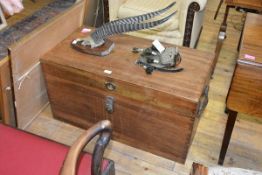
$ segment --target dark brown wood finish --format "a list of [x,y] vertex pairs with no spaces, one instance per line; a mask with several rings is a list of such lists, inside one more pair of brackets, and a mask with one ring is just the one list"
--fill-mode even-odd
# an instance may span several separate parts
[[[78,162],[79,158],[83,152],[83,150],[85,147],[95,136],[100,135],[100,136],[97,141],[95,146],[92,158],[91,169],[91,174],[94,175],[103,175],[105,174],[110,175],[114,175],[115,173],[113,169],[113,171],[109,171],[106,173],[102,171],[102,167],[104,151],[108,144],[111,138],[112,130],[112,125],[110,121],[106,120],[97,123],[93,126],[84,132],[74,143],[70,148],[67,154],[62,168],[61,169],[60,175],[76,175],[77,173]],[[110,168],[114,169],[114,166]],[[109,165],[107,166],[110,166],[110,162]]]
[[103,8],[104,12],[104,17],[105,21],[103,22],[109,22],[110,21],[109,18],[109,14],[110,16],[109,11],[109,4],[108,0],[102,0],[104,5],[104,10]]
[[[235,71],[233,77],[230,89],[228,93],[227,102],[226,106],[229,110],[229,113],[227,125],[225,132],[220,155],[219,160],[219,164],[223,164],[225,156],[228,146],[234,125],[236,118],[238,112],[246,114],[253,116],[262,117],[262,59],[262,51],[261,53],[262,43],[258,41],[262,41],[262,16],[254,14],[248,14],[246,20],[240,52]],[[252,55],[251,59],[248,57]]]
[[[111,40],[115,42],[116,46],[112,53],[105,57],[99,57],[78,52],[70,47],[72,40],[82,35],[77,31],[43,57],[41,61],[47,85],[49,97],[54,116],[59,119],[69,122],[81,127],[89,126],[95,122],[102,119],[108,119],[112,121],[114,132],[114,139],[130,145],[179,162],[184,163],[197,124],[198,118],[205,103],[203,99],[205,89],[210,79],[211,67],[213,60],[212,54],[181,47],[180,51],[183,59],[181,65],[185,71],[178,73],[172,73],[154,72],[151,76],[145,73],[144,69],[135,64],[135,62],[139,55],[132,52],[132,47],[139,47],[143,48],[151,46],[151,41],[123,35],[112,37]],[[106,100],[113,98],[114,104],[113,111],[107,111]],[[104,85],[109,84],[116,88],[112,91]],[[103,70],[110,70],[113,74],[105,74]]]
[[[200,5],[196,2],[192,2],[189,6],[187,14],[187,18],[185,28],[185,30],[183,42],[183,46],[188,47],[190,47],[191,37],[193,26],[193,24],[196,11],[197,13],[200,9]],[[202,32],[200,32],[199,37],[201,33]],[[196,44],[197,46],[197,43]]]
[[219,158],[218,163],[218,164],[223,165],[224,160],[225,158],[226,152],[228,148],[229,143],[231,138],[232,133],[235,123],[237,116],[237,112],[229,110],[228,109],[228,114],[229,116],[227,122],[225,131],[222,145]]
[[214,16],[214,20],[216,20],[218,14],[221,7],[223,3],[223,0],[220,0],[219,4],[216,11]]

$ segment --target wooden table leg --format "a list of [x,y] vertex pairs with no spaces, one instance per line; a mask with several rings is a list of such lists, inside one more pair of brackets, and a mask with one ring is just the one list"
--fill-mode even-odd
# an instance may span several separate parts
[[220,0],[220,2],[217,8],[214,18],[215,21],[216,19],[218,14],[223,2],[223,0]]
[[212,71],[211,75],[213,76],[216,65],[219,57],[220,53],[223,43],[224,39],[225,41],[225,36],[223,32],[219,32],[216,46],[215,51],[215,55],[212,67]]
[[228,147],[231,137],[232,133],[235,123],[237,116],[237,112],[233,111],[229,109],[228,108],[228,113],[229,113],[227,122],[225,131],[224,135],[221,149],[218,162],[219,165],[223,165],[225,157]]
[[[243,27],[241,31],[240,38],[238,44],[237,50],[239,51],[240,49],[242,40],[244,27]],[[245,19],[246,21],[246,17],[245,15]]]
[[224,18],[222,24],[221,24],[218,36],[215,52],[215,56],[214,61],[212,67],[212,75],[213,75],[215,67],[219,57],[220,53],[223,43],[223,42],[226,38],[227,21],[229,10],[229,9],[233,7],[234,6],[226,6],[226,8]]
[[220,32],[221,30],[221,29],[225,32],[226,32],[227,22],[228,15],[229,13],[229,9],[234,7],[235,6],[231,6],[227,5],[226,8],[223,21],[221,25]]

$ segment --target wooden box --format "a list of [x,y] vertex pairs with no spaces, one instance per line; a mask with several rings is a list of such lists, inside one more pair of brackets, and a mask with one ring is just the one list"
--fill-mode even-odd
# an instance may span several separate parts
[[[116,46],[111,54],[105,57],[99,57],[81,53],[71,48],[70,44],[72,40],[84,36],[78,30],[57,46],[41,58],[42,66],[46,82],[50,102],[54,117],[75,125],[85,128],[98,121],[104,119],[108,119],[112,121],[113,125],[113,139],[129,145],[178,162],[184,163],[192,140],[195,132],[199,117],[204,108],[207,101],[207,92],[213,59],[212,54],[199,51],[187,48],[180,48],[181,55],[183,59],[181,65],[185,71],[178,73],[167,73],[154,71],[152,75],[147,75],[142,67],[134,64],[139,55],[131,52],[133,47],[145,48],[151,46],[151,41],[137,38],[125,35],[115,36],[111,38],[115,43]],[[105,74],[105,70],[113,71],[111,74]],[[110,108],[110,104],[113,104],[113,109]]]

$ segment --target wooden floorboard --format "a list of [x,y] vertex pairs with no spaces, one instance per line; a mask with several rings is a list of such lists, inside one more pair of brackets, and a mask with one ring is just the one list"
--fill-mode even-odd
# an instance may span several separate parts
[[[192,162],[199,162],[209,166],[216,166],[226,122],[227,116],[224,112],[226,95],[229,87],[237,56],[237,49],[240,33],[240,29],[243,24],[243,14],[231,10],[229,15],[228,32],[228,36],[223,45],[217,65],[212,79],[210,83],[209,103],[200,121],[195,138],[189,152],[185,165],[180,164],[170,160],[131,147],[118,142],[112,141],[106,151],[105,156],[115,161],[117,175],[141,175],[145,174],[156,175],[185,175],[189,174]],[[240,115],[239,114],[226,157],[225,162],[225,166],[231,166],[249,169],[253,169],[262,171],[262,124],[261,119]],[[53,119],[51,116],[50,108],[47,108],[26,130],[34,133],[57,141],[71,146],[73,142],[83,131],[80,129]],[[218,3],[218,0],[209,0],[207,6],[205,15],[204,26],[200,41],[197,49],[209,52],[213,52],[215,49],[217,35],[223,16],[225,6],[223,5],[216,21],[212,20]],[[86,150],[90,152],[94,143],[87,146]]]

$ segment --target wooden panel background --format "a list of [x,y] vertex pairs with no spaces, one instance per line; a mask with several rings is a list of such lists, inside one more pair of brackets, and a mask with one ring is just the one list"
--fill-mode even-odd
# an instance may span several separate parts
[[39,58],[45,53],[56,45],[60,42],[67,36],[83,24],[83,20],[85,5],[85,1],[80,1],[63,13],[40,28],[10,47],[10,55],[12,68],[12,72],[14,87],[15,98],[16,102],[17,122],[19,128],[25,128],[43,108],[48,104],[48,100],[42,73],[39,62]]

